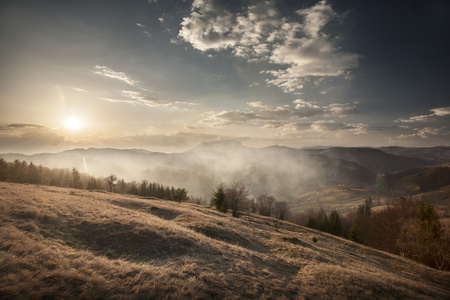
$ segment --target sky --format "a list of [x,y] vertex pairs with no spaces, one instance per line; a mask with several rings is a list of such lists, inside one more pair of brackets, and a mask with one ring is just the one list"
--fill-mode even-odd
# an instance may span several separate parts
[[446,0],[409,1],[307,0],[230,1],[220,0],[103,0],[42,0],[38,1],[4,0],[0,2],[0,152],[53,152],[67,149],[95,147],[134,148],[167,152],[183,152],[205,142],[234,139],[249,147],[280,145],[292,147],[330,146],[363,147],[397,146],[426,147],[450,144],[450,2]]

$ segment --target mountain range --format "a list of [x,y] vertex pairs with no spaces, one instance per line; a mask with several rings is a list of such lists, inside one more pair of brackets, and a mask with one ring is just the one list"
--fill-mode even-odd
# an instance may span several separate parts
[[[165,185],[185,187],[191,195],[208,199],[217,185],[222,182],[243,181],[250,190],[252,197],[265,193],[274,195],[277,199],[293,203],[301,201],[301,195],[331,186],[353,186],[369,190],[378,188],[377,181],[380,177],[408,170],[424,170],[432,166],[442,166],[450,161],[450,147],[416,148],[387,147],[379,148],[349,148],[343,147],[321,148],[307,148],[301,149],[282,146],[273,146],[262,148],[249,148],[234,140],[204,143],[188,151],[179,153],[167,153],[153,152],[140,149],[122,149],[102,148],[76,149],[55,153],[42,153],[30,155],[11,153],[0,155],[9,162],[17,159],[52,168],[74,168],[97,177],[104,177],[113,174],[128,181],[134,180],[138,182],[144,179]],[[400,176],[389,176],[397,181],[401,180]]]

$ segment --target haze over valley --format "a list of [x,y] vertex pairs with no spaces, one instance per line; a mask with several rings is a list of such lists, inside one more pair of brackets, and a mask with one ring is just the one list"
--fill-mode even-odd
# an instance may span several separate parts
[[[0,155],[8,161],[18,159],[53,168],[76,168],[81,172],[100,177],[106,177],[111,174],[127,181],[135,181],[139,184],[143,180],[160,183],[164,185],[185,187],[193,197],[202,197],[207,205],[215,187],[220,183],[229,183],[233,181],[241,181],[245,183],[253,197],[263,194],[273,194],[278,200],[287,201],[293,207],[301,207],[303,199],[302,195],[336,186],[346,186],[365,191],[354,199],[354,195],[345,193],[340,196],[353,198],[355,205],[370,196],[377,198],[387,198],[393,189],[389,192],[387,184],[376,184],[382,176],[405,170],[436,165],[444,165],[450,161],[450,147],[428,148],[320,148],[300,149],[278,146],[259,148],[244,147],[239,141],[228,141],[204,143],[186,152],[170,154],[133,149],[77,149],[56,153],[47,153],[31,155],[9,154]],[[334,208],[321,201],[320,191],[315,198],[316,204],[311,203],[302,210],[323,205],[328,209]],[[397,195],[406,195],[420,192],[403,190]],[[339,197],[335,190],[335,198]]]

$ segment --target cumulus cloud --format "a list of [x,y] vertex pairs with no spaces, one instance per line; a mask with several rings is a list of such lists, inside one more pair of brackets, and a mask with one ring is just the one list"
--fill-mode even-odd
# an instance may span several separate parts
[[341,117],[344,116],[353,114],[358,113],[358,111],[355,106],[348,103],[334,103],[336,104],[331,104],[325,107],[328,112],[332,115]]
[[341,123],[331,120],[323,120],[315,122],[310,126],[311,130],[318,132],[326,132],[345,131],[347,130],[352,132],[354,134],[366,134],[367,132],[367,127],[369,127],[365,124],[359,123],[355,124],[351,123]]
[[240,38],[239,34],[233,30],[236,25],[236,19],[233,14],[223,9],[216,1],[208,0],[195,0],[192,4],[191,12],[190,16],[184,18],[181,24],[182,28],[179,32],[178,36],[184,40],[192,44],[193,47],[201,51],[206,51],[212,49],[218,50],[225,49],[234,45],[238,42]]
[[392,144],[396,144],[400,141],[404,144],[419,145],[428,147],[432,145],[441,145],[449,140],[450,132],[447,126],[435,127],[428,126],[423,128],[414,128],[407,133],[401,134],[396,136],[388,141]]
[[218,113],[210,112],[192,128],[197,128],[198,126],[217,127],[244,124],[261,125],[265,128],[278,128],[293,123],[297,120],[302,120],[314,117],[341,117],[359,112],[353,104],[332,104],[320,106],[312,102],[306,101],[302,99],[297,99],[292,102],[296,106],[293,108],[289,106],[271,108],[260,102],[251,102],[247,104],[254,110],[223,111]]
[[102,75],[107,77],[119,80],[133,86],[133,85],[137,85],[138,81],[131,79],[128,75],[123,72],[118,72],[113,70],[106,66],[95,65],[95,69],[97,69],[93,72],[96,74]]
[[308,108],[312,108],[317,109],[321,107],[317,105],[316,105],[309,101],[306,101],[302,99],[297,99],[292,102],[297,105],[294,107],[297,109],[301,109],[306,107]]
[[446,127],[437,128],[429,127],[424,127],[426,128],[418,129],[414,129],[418,132],[414,135],[421,137],[419,138],[426,139],[430,137],[430,136],[447,135],[448,135],[448,131]]
[[215,0],[195,0],[192,5],[191,14],[183,19],[178,37],[191,44],[194,48],[204,52],[209,50],[218,51],[229,49],[235,56],[242,57],[251,62],[262,61],[288,67],[276,69],[270,69],[263,72],[272,76],[266,83],[276,85],[286,92],[294,92],[303,88],[307,77],[336,76],[344,75],[349,69],[357,67],[360,56],[356,54],[343,52],[334,38],[323,32],[326,26],[338,16],[325,0],[320,1],[314,6],[296,12],[302,21],[296,22],[280,17],[273,1],[263,1],[249,7],[243,12],[233,13],[226,10]]

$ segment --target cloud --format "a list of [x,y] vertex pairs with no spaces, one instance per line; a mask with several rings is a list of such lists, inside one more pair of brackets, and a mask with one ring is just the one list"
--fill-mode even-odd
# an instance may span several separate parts
[[0,124],[0,151],[5,152],[21,152],[25,153],[39,149],[43,149],[54,146],[57,146],[65,142],[65,138],[57,134],[51,129],[45,126],[33,124],[15,123],[10,124]]
[[312,123],[305,123],[299,122],[295,122],[293,123],[286,124],[283,126],[283,130],[286,131],[294,132],[301,131],[307,131],[311,129],[311,127]]
[[389,143],[393,144],[397,144],[400,142],[403,144],[409,144],[413,145],[417,147],[419,145],[425,147],[429,147],[435,145],[442,145],[448,143],[450,132],[447,126],[435,127],[428,126],[423,128],[413,128],[412,132],[398,135],[393,138],[389,139]]
[[317,105],[312,102],[306,101],[302,99],[297,99],[292,102],[296,104],[295,109],[299,111],[299,116],[302,115],[305,117],[310,116],[332,116],[343,117],[349,115],[355,114],[359,112],[354,105],[347,103],[333,103],[328,105],[322,106]]
[[355,124],[351,123],[341,123],[331,120],[323,120],[315,122],[310,126],[312,131],[319,132],[323,132],[346,131],[350,131],[354,134],[366,134],[367,132],[367,127],[369,127],[365,124],[359,123]]
[[145,24],[139,23],[137,22],[136,24],[135,22],[136,26],[140,27],[142,31],[147,38],[151,38],[152,37],[150,32],[148,26],[144,25]]
[[359,112],[354,105],[347,103],[341,104],[343,103],[334,103],[336,104],[331,104],[327,106],[325,106],[326,110],[332,115],[341,117],[343,116],[355,114]]
[[23,128],[32,129],[45,129],[46,127],[41,125],[24,123],[13,123],[9,124],[0,124],[0,130],[3,131],[14,129],[19,129]]
[[265,80],[267,84],[276,85],[286,92],[295,92],[302,89],[308,77],[339,76],[347,74],[348,70],[357,67],[360,56],[355,54],[342,51],[334,38],[323,32],[327,24],[336,19],[337,15],[326,1],[320,1],[314,6],[296,12],[303,22],[296,22],[280,17],[273,1],[262,1],[256,5],[250,6],[242,12],[232,13],[224,9],[214,0],[195,0],[192,5],[190,16],[183,18],[178,37],[202,52],[230,50],[234,56],[245,58],[250,62],[264,61],[280,66],[287,66],[283,68],[266,70],[262,73],[269,74],[274,78]]
[[440,108],[437,108],[429,110],[433,112],[433,115],[441,117],[441,116],[445,116],[450,115],[450,107],[444,107]]
[[105,66],[96,65],[95,67],[96,71],[93,72],[96,74],[102,75],[104,76],[122,81],[128,84],[133,86],[137,84],[139,82],[130,78],[123,72],[117,72]]
[[292,102],[297,105],[294,107],[297,109],[301,109],[306,107],[309,108],[317,109],[320,108],[320,107],[312,103],[313,102],[306,101],[302,99],[297,99]]
[[288,106],[271,108],[259,101],[246,103],[254,110],[223,111],[218,113],[210,112],[200,121],[195,124],[192,128],[197,128],[198,126],[217,127],[245,124],[257,125],[261,125],[265,128],[278,128],[295,121],[316,117],[342,117],[348,115],[357,113],[358,111],[354,105],[350,104],[339,104],[335,103],[323,106],[316,105],[312,102],[306,101],[302,99],[297,99],[292,102],[295,106],[294,110]]
[[240,34],[233,30],[237,24],[235,16],[231,13],[223,9],[216,1],[210,0],[195,0],[192,4],[190,16],[184,18],[181,24],[182,28],[179,32],[178,36],[184,40],[192,44],[193,47],[201,51],[206,51],[212,49],[218,50],[225,49],[234,45],[240,40]]
[[436,108],[430,109],[431,114],[423,115],[413,116],[407,119],[404,119],[400,118],[394,121],[397,122],[407,123],[428,122],[433,121],[440,117],[450,116],[450,107],[442,107],[440,108]]
[[99,98],[103,100],[114,103],[125,103],[133,105],[142,105],[150,107],[155,108],[176,109],[174,110],[182,109],[187,110],[187,107],[193,106],[197,105],[195,103],[185,102],[180,101],[172,102],[167,101],[145,95],[142,92],[129,90],[121,90],[121,98]]
[[414,130],[418,132],[413,135],[420,137],[420,138],[425,139],[426,139],[430,137],[430,136],[434,136],[443,135],[441,136],[448,135],[449,133],[446,126],[439,128],[427,127],[420,129],[416,129]]
[[261,101],[258,101],[254,102],[248,102],[247,105],[254,108],[267,108],[266,104],[265,106]]
[[312,37],[317,37],[324,26],[337,16],[337,15],[333,10],[330,5],[327,4],[325,0],[323,0],[318,2],[315,6],[305,9],[296,11],[297,14],[304,17],[304,21],[302,29],[306,34]]

